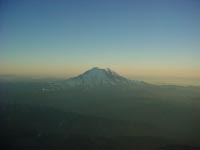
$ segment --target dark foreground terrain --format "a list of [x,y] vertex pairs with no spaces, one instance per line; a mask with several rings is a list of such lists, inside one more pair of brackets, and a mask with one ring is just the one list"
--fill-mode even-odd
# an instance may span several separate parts
[[80,115],[75,113],[65,113],[51,108],[43,107],[45,106],[35,107],[27,105],[4,105],[4,108],[1,107],[1,136],[1,146],[0,144],[1,149],[79,149],[89,149],[93,150],[95,149],[99,150],[110,149],[120,149],[150,150],[199,150],[198,146],[185,145],[179,141],[159,137],[141,136],[134,136],[135,129],[134,125],[124,121],[109,120],[107,119],[96,117]]
[[[140,82],[132,84],[129,86],[123,84],[112,86],[100,86],[90,87],[80,86],[70,87],[63,83],[66,81],[58,81],[54,82],[50,81],[0,81],[0,149],[35,149],[44,149],[87,150],[109,150],[113,149],[128,150],[200,150],[200,87],[158,86]],[[69,82],[74,85],[74,80]]]

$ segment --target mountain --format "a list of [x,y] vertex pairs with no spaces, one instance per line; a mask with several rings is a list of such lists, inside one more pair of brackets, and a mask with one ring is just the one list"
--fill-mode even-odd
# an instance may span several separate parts
[[42,91],[43,92],[66,90],[72,92],[71,90],[76,90],[74,91],[76,96],[78,92],[83,91],[87,91],[93,93],[100,93],[100,97],[101,96],[105,94],[110,95],[111,93],[117,96],[118,97],[122,95],[126,95],[126,97],[133,97],[138,97],[158,99],[171,99],[182,100],[182,101],[186,98],[194,99],[195,100],[199,98],[200,94],[200,88],[198,87],[185,86],[171,85],[157,85],[149,83],[143,81],[131,80],[124,77],[115,72],[108,68],[107,69],[97,68],[99,67],[94,67],[75,77],[74,77],[67,79],[61,80],[57,80],[53,82],[50,82],[47,86],[43,86]]
[[125,85],[130,84],[130,81],[124,77],[123,77],[119,75],[115,72],[109,69],[110,68],[105,69],[97,68],[99,67],[95,67],[91,69],[76,77],[71,78],[67,80],[67,84],[69,84],[71,86],[79,86],[86,87],[103,86],[108,86]]
[[123,87],[124,88],[131,87],[135,85],[141,85],[146,84],[145,82],[141,81],[133,81],[126,78],[122,76],[108,68],[104,69],[96,67],[93,68],[75,77],[73,77],[59,83],[59,86],[65,88],[82,88],[86,89],[97,88],[101,88],[102,90],[102,87],[112,88],[116,87],[119,88]]

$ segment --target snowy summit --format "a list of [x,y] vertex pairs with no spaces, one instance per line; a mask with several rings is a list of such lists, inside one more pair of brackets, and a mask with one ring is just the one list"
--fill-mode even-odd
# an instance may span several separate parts
[[115,72],[108,68],[107,69],[103,69],[96,67],[93,68],[76,77],[71,78],[67,80],[67,83],[71,86],[84,86],[89,87],[111,85],[121,85],[128,84],[129,82],[129,80],[119,75]]

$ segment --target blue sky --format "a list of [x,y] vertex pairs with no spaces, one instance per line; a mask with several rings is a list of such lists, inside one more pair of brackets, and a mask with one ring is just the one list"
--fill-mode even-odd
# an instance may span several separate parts
[[77,73],[94,66],[105,67],[109,67],[122,74],[128,76],[161,76],[200,77],[200,1],[196,0],[16,0],[0,0],[0,74],[13,74],[69,76]]

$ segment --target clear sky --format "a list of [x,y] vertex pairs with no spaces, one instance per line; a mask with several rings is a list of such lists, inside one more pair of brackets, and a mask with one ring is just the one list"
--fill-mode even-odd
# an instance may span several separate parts
[[0,74],[36,75],[47,76],[73,76],[95,66],[104,68],[108,67],[117,72],[129,78],[148,78],[152,77],[167,78],[171,77],[180,78],[196,79],[200,82],[200,0],[0,0]]

